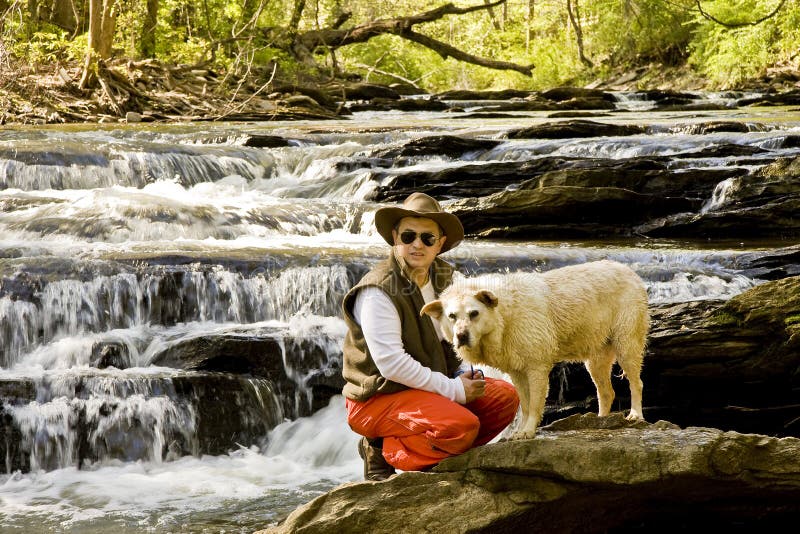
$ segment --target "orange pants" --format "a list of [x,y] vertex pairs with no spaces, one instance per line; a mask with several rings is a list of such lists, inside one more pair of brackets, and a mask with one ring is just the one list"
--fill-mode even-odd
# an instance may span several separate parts
[[420,470],[435,465],[445,458],[463,453],[474,447],[488,443],[513,421],[519,405],[518,394],[511,384],[502,380],[486,378],[485,395],[465,405],[461,405],[437,394],[419,390],[411,389],[391,394],[378,394],[363,402],[345,399],[349,425],[357,433],[370,438],[383,437],[383,455],[389,464],[403,471]]

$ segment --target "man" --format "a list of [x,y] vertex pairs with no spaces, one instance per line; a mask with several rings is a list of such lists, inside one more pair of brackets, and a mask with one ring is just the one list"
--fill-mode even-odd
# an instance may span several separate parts
[[479,370],[462,369],[454,350],[428,315],[420,316],[420,309],[451,283],[454,268],[437,256],[456,246],[464,237],[463,226],[457,217],[442,210],[437,201],[424,193],[413,193],[398,207],[380,208],[375,215],[376,230],[392,248],[389,257],[369,271],[343,299],[343,313],[349,329],[345,339],[343,373],[346,383],[343,390],[350,428],[364,437],[359,441],[359,452],[364,461],[364,475],[366,480],[383,480],[395,473],[395,468],[405,471],[428,469],[447,457],[460,454],[492,440],[515,418],[519,402],[516,391],[509,382],[484,377]]

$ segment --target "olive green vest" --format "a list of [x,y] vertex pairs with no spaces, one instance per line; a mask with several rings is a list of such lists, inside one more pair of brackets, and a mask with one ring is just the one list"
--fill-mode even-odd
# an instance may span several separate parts
[[[348,327],[343,348],[343,376],[346,382],[343,391],[344,396],[352,400],[364,401],[378,393],[395,393],[408,387],[382,377],[370,354],[360,326],[353,317],[353,308],[358,290],[370,286],[378,287],[390,297],[400,315],[402,343],[406,352],[423,365],[451,377],[460,363],[450,344],[439,340],[431,319],[428,315],[420,316],[420,311],[425,302],[418,286],[406,277],[393,254],[366,274],[345,296],[342,305],[344,317]],[[437,257],[430,271],[431,282],[437,295],[452,282],[453,267]]]

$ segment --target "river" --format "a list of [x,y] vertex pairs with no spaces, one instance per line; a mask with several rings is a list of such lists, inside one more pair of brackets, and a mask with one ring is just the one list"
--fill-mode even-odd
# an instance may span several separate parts
[[[175,378],[187,372],[151,364],[154,355],[194,335],[273,328],[299,333],[317,332],[336,342],[329,350],[333,360],[345,331],[337,305],[355,277],[384,256],[388,248],[372,227],[372,214],[382,203],[368,200],[377,186],[390,183],[394,174],[494,161],[517,161],[546,156],[625,158],[649,155],[669,156],[724,143],[773,148],[789,133],[800,134],[800,114],[781,108],[753,108],[695,112],[651,112],[646,102],[618,96],[626,112],[592,120],[654,126],[656,131],[645,135],[549,140],[504,140],[506,131],[551,120],[544,111],[512,114],[504,118],[454,119],[453,114],[424,112],[363,112],[341,121],[307,122],[92,125],[4,128],[0,138],[0,384],[32,383],[37,400],[20,405],[5,398],[3,416],[17,428],[30,470],[5,469],[0,476],[0,529],[4,532],[248,532],[274,524],[298,506],[344,482],[362,479],[355,436],[345,423],[343,397],[335,395],[328,406],[306,417],[300,410],[276,409],[253,425],[251,444],[232,444],[226,454],[178,454],[165,443],[175,435],[192,444],[199,416],[170,389]],[[466,272],[519,268],[543,270],[608,257],[631,265],[645,281],[651,304],[729,298],[762,282],[740,273],[736,260],[740,255],[790,245],[782,241],[667,240],[636,238],[597,241],[537,241],[470,239],[444,256]],[[382,184],[368,165],[352,163],[419,137],[442,134],[503,140],[497,148],[460,158],[422,157],[401,168],[381,169]],[[127,369],[95,369],[92,352],[98,341],[122,344],[130,361]],[[695,134],[688,125],[715,120],[740,121],[757,125],[745,133]],[[89,440],[97,460],[80,463],[75,411],[94,422]],[[731,156],[691,160],[696,168],[754,167],[753,156],[742,162]],[[168,309],[163,296],[164,280],[180,272],[181,312]],[[289,146],[273,148],[246,147],[247,139],[265,134],[289,139]],[[272,394],[268,384],[249,380],[253,399]],[[704,210],[725,203],[725,184],[721,183]],[[774,151],[769,158],[800,153],[792,148]],[[725,101],[727,94],[707,94],[708,100]],[[266,403],[240,408],[257,414]]]

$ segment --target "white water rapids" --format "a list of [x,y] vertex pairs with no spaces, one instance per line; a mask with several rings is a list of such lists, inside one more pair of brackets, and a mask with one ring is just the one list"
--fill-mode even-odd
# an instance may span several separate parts
[[[167,394],[159,394],[180,371],[149,365],[152,356],[184,340],[208,333],[247,332],[264,326],[293,333],[316,332],[335,345],[345,334],[337,305],[354,272],[363,272],[388,251],[372,226],[372,214],[383,204],[367,200],[376,187],[389,183],[395,173],[554,156],[620,158],[675,155],[725,143],[772,148],[785,136],[800,133],[797,122],[784,122],[778,110],[730,110],[704,113],[648,113],[645,106],[629,101],[630,112],[604,120],[651,125],[656,133],[636,136],[553,140],[504,140],[508,129],[547,120],[545,113],[529,113],[518,118],[455,121],[445,113],[363,113],[347,121],[156,126],[146,125],[1,130],[0,140],[0,382],[28,381],[36,391],[36,402],[8,407],[0,415],[14,420],[30,449],[31,472],[2,470],[0,477],[0,532],[248,532],[274,524],[298,506],[340,484],[362,478],[355,435],[345,423],[343,398],[339,395],[310,417],[289,417],[249,446],[232,445],[229,454],[172,455],[164,436],[177,431],[191,444],[197,415]],[[514,268],[543,270],[607,257],[630,265],[644,278],[651,304],[730,298],[762,282],[739,272],[737,257],[775,246],[771,243],[724,243],[637,239],[597,242],[468,240],[444,257],[472,271]],[[492,150],[459,158],[423,157],[382,171],[382,182],[375,181],[371,166],[353,164],[376,151],[428,135],[500,138],[503,142]],[[109,456],[77,467],[72,416],[76,402],[89,418],[115,404],[118,417],[142,421],[139,435],[121,435],[110,421],[92,443],[141,440],[139,455],[129,460]],[[96,370],[89,363],[96,342],[111,341],[127,346],[131,363],[128,369]],[[746,133],[687,134],[686,123],[725,119],[767,124]],[[158,307],[165,276],[180,272],[178,292],[187,304],[178,321],[159,321],[171,312]],[[245,147],[242,141],[254,133],[290,138],[290,146],[271,149]],[[761,155],[740,163],[736,157],[693,159],[695,167],[753,167]],[[733,181],[720,184],[703,209],[709,212],[724,204]],[[79,378],[91,394],[78,400],[67,393]],[[251,383],[254,398],[272,394],[267,384]],[[796,155],[797,148],[776,154]]]

